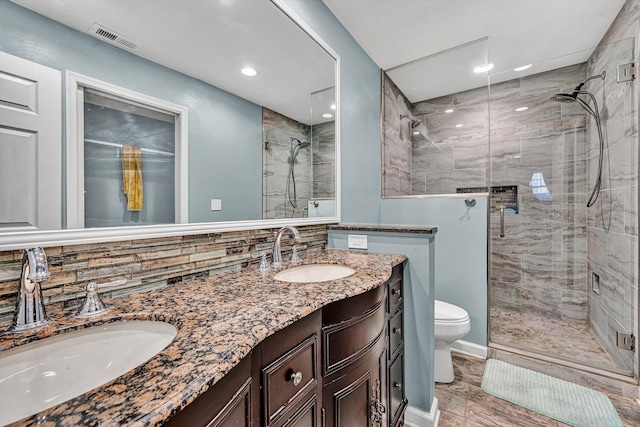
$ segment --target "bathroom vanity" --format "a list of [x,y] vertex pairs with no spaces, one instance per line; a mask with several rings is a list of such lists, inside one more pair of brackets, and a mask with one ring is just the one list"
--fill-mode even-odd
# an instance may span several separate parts
[[393,427],[401,425],[405,406],[402,316],[403,304],[403,266],[406,256],[337,250],[326,250],[302,256],[302,264],[336,264],[352,267],[356,272],[348,277],[324,282],[292,283],[274,280],[272,270],[264,277],[253,267],[108,301],[111,311],[88,320],[74,317],[73,312],[63,311],[52,316],[50,323],[36,331],[18,333],[6,331],[0,335],[0,351],[52,335],[98,325],[136,320],[154,320],[170,323],[178,329],[174,340],[155,356],[115,380],[19,421],[14,425],[28,425],[45,421],[54,425],[195,425],[310,426],[376,426]]
[[391,278],[383,285],[359,295],[331,303],[276,333],[261,343],[217,384],[171,419],[166,426],[310,426],[385,426],[394,427],[401,424],[407,401],[404,394],[404,361],[402,323],[403,285],[403,265],[399,264],[392,269]]

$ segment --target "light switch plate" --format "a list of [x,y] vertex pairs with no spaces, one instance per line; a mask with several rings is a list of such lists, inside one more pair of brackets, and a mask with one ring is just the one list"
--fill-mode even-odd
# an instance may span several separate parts
[[220,211],[222,210],[221,205],[221,199],[211,199],[211,211]]
[[348,248],[351,249],[367,249],[367,235],[348,235]]

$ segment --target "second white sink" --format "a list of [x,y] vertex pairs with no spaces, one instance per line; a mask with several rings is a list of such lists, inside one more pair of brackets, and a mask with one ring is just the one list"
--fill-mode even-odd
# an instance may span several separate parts
[[354,269],[345,265],[327,264],[311,264],[287,269],[278,273],[273,277],[277,280],[287,282],[299,283],[322,282],[334,280],[351,276],[355,273]]
[[143,363],[165,348],[176,337],[177,331],[173,325],[164,322],[152,321],[124,321],[117,323],[100,325],[58,335],[13,348],[0,353],[0,425],[5,425],[54,406],[108,382],[120,376]]

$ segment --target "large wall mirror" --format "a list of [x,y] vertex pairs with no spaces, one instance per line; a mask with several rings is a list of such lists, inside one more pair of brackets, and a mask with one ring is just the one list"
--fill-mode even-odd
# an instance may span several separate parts
[[[238,229],[339,221],[338,56],[280,0],[180,0],[148,1],[70,0],[47,2],[36,0],[0,0],[0,83],[6,96],[0,99],[0,146],[3,188],[0,194],[0,250],[36,244],[60,244]],[[38,116],[46,106],[52,112],[25,127],[21,116]]]

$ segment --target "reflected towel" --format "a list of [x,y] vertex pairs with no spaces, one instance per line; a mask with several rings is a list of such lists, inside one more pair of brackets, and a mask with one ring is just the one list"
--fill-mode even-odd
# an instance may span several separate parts
[[127,145],[123,145],[122,150],[122,159],[123,181],[122,188],[127,197],[127,210],[132,211],[139,211],[143,209],[143,195],[142,172],[142,166],[141,151],[140,147]]

